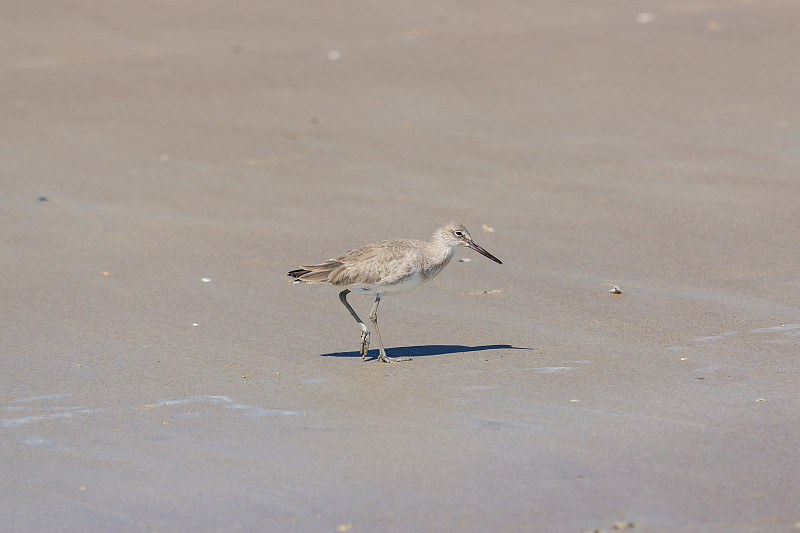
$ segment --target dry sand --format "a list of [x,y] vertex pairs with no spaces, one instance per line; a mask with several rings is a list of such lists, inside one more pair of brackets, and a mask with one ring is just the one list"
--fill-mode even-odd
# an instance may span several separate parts
[[[584,532],[632,521],[636,531],[691,532],[790,531],[800,527],[800,124],[800,3],[788,1],[401,2],[381,7],[372,2],[67,1],[6,3],[0,23],[0,246],[2,349],[0,384],[0,530],[11,532],[415,531]],[[503,266],[464,249],[440,277],[417,291],[384,299],[380,319],[390,355],[413,355],[409,364],[362,362],[357,353],[359,330],[330,287],[291,286],[285,271],[375,240],[396,237],[424,238],[448,219],[462,221]],[[353,295],[355,308],[366,314],[372,299]]]

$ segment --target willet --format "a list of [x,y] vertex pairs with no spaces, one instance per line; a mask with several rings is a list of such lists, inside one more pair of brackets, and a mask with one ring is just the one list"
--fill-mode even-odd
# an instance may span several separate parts
[[344,288],[339,295],[341,301],[358,323],[362,330],[360,352],[363,360],[367,356],[370,339],[370,331],[347,301],[346,297],[350,292],[377,295],[370,314],[370,319],[379,342],[379,360],[383,362],[405,361],[410,358],[393,358],[386,355],[377,323],[377,308],[384,294],[408,291],[433,278],[450,262],[457,246],[467,246],[499,264],[503,263],[473,241],[466,227],[460,223],[450,222],[436,230],[429,242],[407,239],[386,240],[373,243],[350,251],[317,265],[305,265],[298,269],[288,272],[289,276],[295,278],[294,283],[328,284]]

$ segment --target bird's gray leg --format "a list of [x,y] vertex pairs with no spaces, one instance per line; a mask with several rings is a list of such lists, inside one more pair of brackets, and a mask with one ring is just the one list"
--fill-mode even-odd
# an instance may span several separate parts
[[377,310],[383,293],[379,293],[376,297],[376,299],[370,314],[370,318],[379,341],[379,355],[378,360],[386,363],[391,362],[407,361],[411,358],[393,358],[387,356],[383,344],[377,322]]
[[347,289],[344,289],[339,295],[341,301],[361,327],[362,332],[361,337],[361,344],[360,351],[362,358],[362,360],[366,358],[370,341],[370,333],[367,327],[347,301],[346,296],[351,292]]

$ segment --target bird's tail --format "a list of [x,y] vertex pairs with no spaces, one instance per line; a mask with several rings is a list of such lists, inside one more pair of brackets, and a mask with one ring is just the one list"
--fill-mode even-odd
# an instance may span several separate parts
[[313,283],[331,283],[330,278],[331,274],[337,271],[342,266],[340,262],[331,260],[320,265],[307,266],[287,272],[289,277],[295,278],[293,283],[300,283],[304,282]]
[[302,268],[300,269],[296,269],[288,272],[288,276],[294,278],[293,283],[300,283],[304,282],[300,279],[303,275],[311,273],[311,271]]

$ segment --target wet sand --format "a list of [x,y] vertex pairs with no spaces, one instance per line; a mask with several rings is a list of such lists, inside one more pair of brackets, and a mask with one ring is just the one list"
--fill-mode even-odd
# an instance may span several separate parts
[[[633,523],[637,532],[793,531],[800,527],[800,370],[800,70],[792,57],[800,47],[799,6],[792,2],[412,2],[379,9],[372,3],[91,2],[71,0],[53,5],[19,2],[6,6],[0,25],[0,239],[2,358],[0,377],[0,509],[4,531],[520,531],[585,532]],[[410,293],[384,298],[379,316],[389,355],[412,356],[412,362],[386,365],[358,357],[359,330],[330,287],[293,286],[285,271],[385,237],[424,238],[448,219],[462,221],[503,266],[464,249],[436,280]],[[357,311],[368,314],[371,298],[351,296]]]

